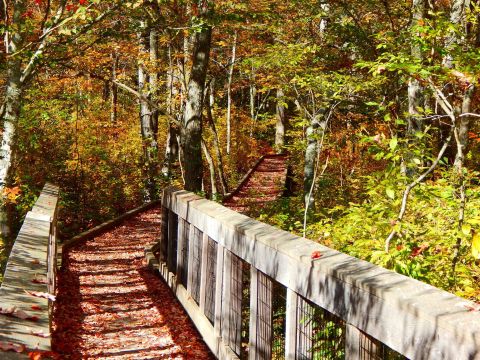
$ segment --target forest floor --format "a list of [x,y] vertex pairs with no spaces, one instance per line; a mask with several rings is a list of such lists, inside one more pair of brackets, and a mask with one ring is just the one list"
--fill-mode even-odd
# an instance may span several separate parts
[[224,206],[241,213],[249,214],[253,211],[258,211],[263,207],[282,196],[285,190],[287,171],[287,155],[267,155],[252,172],[244,183],[234,192],[232,197],[224,201]]
[[154,243],[160,234],[160,210],[154,209],[140,214],[112,230],[84,243],[74,247],[65,255],[63,269],[58,273],[58,290],[53,319],[53,349],[64,359],[214,359],[189,318],[166,284],[150,271],[144,262],[144,248]]

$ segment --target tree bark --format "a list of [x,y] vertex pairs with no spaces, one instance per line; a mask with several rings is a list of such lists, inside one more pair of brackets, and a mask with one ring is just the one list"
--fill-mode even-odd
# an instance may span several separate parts
[[119,61],[119,55],[116,49],[112,55],[112,77],[111,88],[110,99],[111,103],[110,120],[113,125],[117,122],[118,114],[118,87],[115,82],[117,75],[117,69]]
[[[7,81],[5,95],[3,115],[3,127],[2,138],[0,148],[0,196],[2,200],[0,207],[0,230],[2,238],[8,240],[11,234],[3,193],[5,189],[9,184],[11,174],[13,151],[13,140],[21,108],[22,94],[22,84],[21,80],[22,74],[22,61],[19,55],[12,55],[7,62]],[[9,41],[6,45],[8,54],[15,54],[22,46],[24,39],[22,32],[23,22],[22,16],[26,8],[26,1],[14,1],[12,24],[13,22],[12,31],[9,35]]]
[[284,102],[284,94],[282,89],[278,89],[276,97],[277,97],[276,110],[276,127],[275,142],[275,146],[277,153],[282,153],[285,145],[286,121],[286,116]]
[[228,76],[227,89],[227,109],[226,120],[227,132],[226,136],[227,140],[226,148],[226,152],[229,156],[231,148],[231,113],[232,97],[231,90],[233,77],[234,67],[236,59],[237,32],[235,32],[233,41],[231,61],[230,63]]
[[184,115],[184,121],[182,129],[182,150],[184,159],[185,181],[185,188],[189,191],[201,191],[202,187],[203,168],[201,142],[202,136],[202,114],[206,75],[208,67],[211,43],[211,36],[212,30],[210,26],[206,25],[194,35],[192,66],[187,91],[187,97]]
[[[158,150],[157,138],[158,118],[158,111],[150,106],[153,101],[153,95],[156,90],[156,74],[155,70],[147,72],[147,68],[141,60],[138,67],[138,84],[140,96],[140,116],[141,134],[143,142],[144,163],[145,183],[145,201],[150,201],[156,198],[156,174]],[[155,58],[156,51],[156,32],[152,29],[146,29],[146,25],[142,24],[143,32],[139,34],[139,38],[141,50],[144,54],[149,54],[150,59]]]

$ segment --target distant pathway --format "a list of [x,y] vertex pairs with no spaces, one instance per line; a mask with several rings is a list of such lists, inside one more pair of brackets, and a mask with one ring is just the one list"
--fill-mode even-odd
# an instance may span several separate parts
[[145,247],[154,243],[159,236],[160,226],[160,217],[159,210],[150,210],[129,220],[112,230],[70,250],[65,261],[63,270],[59,273],[57,298],[54,315],[53,334],[54,349],[64,359],[213,359],[207,348],[185,312],[174,298],[170,290],[159,278],[149,271],[143,262]]
[[266,155],[262,161],[256,166],[247,178],[232,195],[224,201],[224,206],[228,207],[236,211],[243,213],[249,213],[258,210],[270,202],[278,199],[284,193],[287,174],[287,155]]

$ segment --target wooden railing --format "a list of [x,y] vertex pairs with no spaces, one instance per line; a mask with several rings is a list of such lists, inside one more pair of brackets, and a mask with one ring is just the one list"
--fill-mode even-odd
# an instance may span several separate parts
[[175,293],[215,356],[220,359],[402,359],[480,359],[480,314],[473,303],[428,285],[335,251],[316,243],[259,222],[188,192],[169,189],[164,191],[162,203],[162,236],[156,249],[159,253],[158,271]]
[[[3,347],[12,346],[12,351],[0,351],[0,359],[15,359],[28,358],[26,352],[36,350],[48,352],[51,348],[50,328],[52,296],[55,292],[56,256],[56,225],[58,194],[58,187],[47,183],[42,191],[32,210],[28,212],[10,253],[0,290],[0,342]],[[15,350],[21,352],[16,354]]]

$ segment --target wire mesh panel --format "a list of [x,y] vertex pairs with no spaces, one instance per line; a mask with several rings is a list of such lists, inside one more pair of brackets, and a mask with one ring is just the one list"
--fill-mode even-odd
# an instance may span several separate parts
[[204,312],[206,316],[212,324],[214,324],[215,302],[215,295],[216,273],[217,243],[208,237],[208,244],[206,262],[207,262],[206,279],[204,286],[205,286],[205,305]]
[[360,360],[403,360],[407,358],[391,349],[387,346],[379,341],[360,331],[359,342],[360,340]]
[[168,221],[168,258],[167,262],[168,270],[176,275],[177,259],[177,246],[178,224],[178,215],[169,210]]
[[241,329],[241,350],[240,359],[248,359],[249,344],[250,332],[249,334],[250,311],[250,298],[251,266],[246,261],[242,261],[242,301],[241,320],[242,324]]
[[228,320],[228,345],[239,357],[241,353],[241,341],[242,319],[242,299],[243,295],[242,292],[243,288],[242,279],[242,260],[234,254],[230,254],[231,259],[230,264],[230,272],[227,272],[227,277],[230,273],[230,290],[229,299]]
[[180,273],[176,275],[180,277],[181,284],[187,289],[188,273],[188,267],[189,245],[189,236],[190,224],[182,219],[179,221],[183,222],[183,231],[180,233],[183,237],[182,241],[180,241],[181,245],[182,245],[180,250],[181,252],[181,265],[179,268]]
[[273,284],[271,279],[263,273],[256,269],[252,269],[251,298],[252,304],[250,321],[252,322],[250,346],[250,360],[272,359],[272,306]]
[[286,299],[287,291],[286,287],[275,281],[272,281],[273,285],[272,308],[272,320],[271,324],[272,328],[272,359],[285,359],[285,338],[286,306]]
[[314,304],[302,297],[299,297],[297,312],[297,359],[302,360],[330,360],[345,359],[345,346],[346,324],[342,319],[334,315],[322,308]]
[[189,267],[191,264],[190,280],[189,278],[188,288],[193,299],[199,304],[200,302],[200,284],[201,276],[200,271],[202,260],[202,238],[203,234],[198,228],[194,227],[192,231],[188,232],[193,235],[189,240],[190,242],[190,247],[191,255],[189,252],[188,256],[191,256]]

